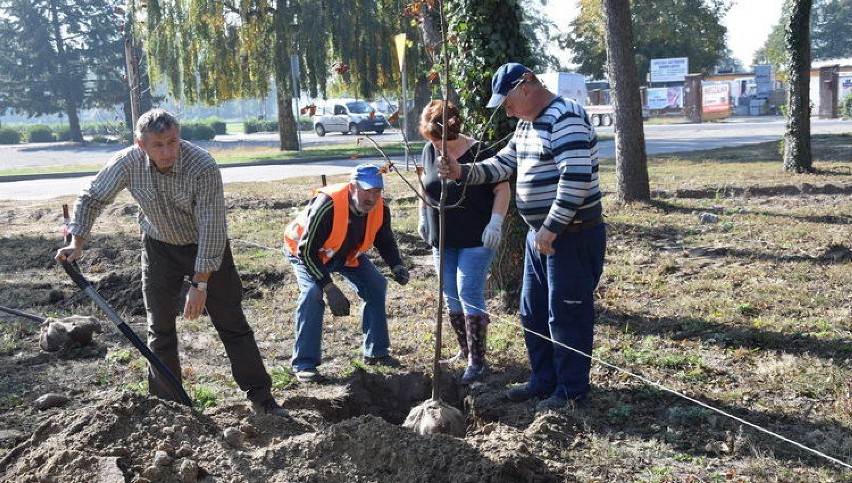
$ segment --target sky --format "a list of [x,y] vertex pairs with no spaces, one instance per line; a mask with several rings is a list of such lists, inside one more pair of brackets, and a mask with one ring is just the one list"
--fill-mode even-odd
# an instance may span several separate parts
[[[750,66],[755,51],[762,47],[772,28],[779,21],[783,0],[731,0],[732,6],[723,21],[728,30],[727,37],[727,44],[732,51],[734,57],[740,60],[746,69]],[[546,13],[559,26],[566,30],[569,23],[575,18],[578,11],[577,0],[548,0],[548,5],[544,7]],[[566,57],[559,55],[565,65],[569,63]]]

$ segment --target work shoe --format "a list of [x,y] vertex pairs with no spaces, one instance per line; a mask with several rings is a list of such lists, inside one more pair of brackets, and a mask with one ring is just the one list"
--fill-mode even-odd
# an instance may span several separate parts
[[572,397],[567,397],[563,394],[554,394],[547,398],[539,402],[536,406],[537,411],[555,410],[562,409],[569,405],[569,404],[574,407],[580,407],[584,406],[586,393]]
[[288,411],[282,407],[273,399],[267,399],[258,403],[256,402],[252,403],[253,409],[257,414],[271,415],[281,417],[288,417],[289,415]]
[[294,374],[298,382],[303,383],[318,383],[326,381],[326,378],[315,368],[306,368],[308,369],[299,370]]
[[394,357],[390,355],[383,355],[385,356],[374,357],[370,357],[364,356],[363,360],[364,364],[368,365],[373,366],[379,365],[389,367],[400,367],[401,365],[400,361]]
[[511,388],[506,392],[506,396],[510,401],[517,402],[523,402],[531,399],[545,396],[548,393],[533,391],[528,383],[522,385]]
[[470,384],[477,381],[481,380],[487,373],[487,364],[482,364],[480,365],[468,365],[461,377],[461,383],[466,384]]

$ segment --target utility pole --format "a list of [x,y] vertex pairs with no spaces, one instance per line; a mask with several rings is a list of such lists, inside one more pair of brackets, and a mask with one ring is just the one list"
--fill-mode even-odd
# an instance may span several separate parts
[[126,74],[130,95],[131,116],[132,122],[131,130],[134,130],[140,115],[141,97],[141,81],[139,68],[141,61],[141,48],[136,44],[132,30],[132,19],[128,16],[125,25],[125,34],[124,47],[126,59]]

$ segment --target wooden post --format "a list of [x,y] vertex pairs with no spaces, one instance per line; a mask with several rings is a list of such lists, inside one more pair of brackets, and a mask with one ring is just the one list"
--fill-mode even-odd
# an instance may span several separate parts
[[685,76],[684,85],[684,115],[690,122],[697,123],[702,123],[702,74],[689,74]]

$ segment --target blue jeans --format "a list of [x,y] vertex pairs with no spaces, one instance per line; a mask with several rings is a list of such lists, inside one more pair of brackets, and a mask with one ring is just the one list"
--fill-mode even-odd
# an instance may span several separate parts
[[[485,284],[488,271],[495,255],[494,250],[480,246],[467,248],[449,248],[445,247],[443,264],[444,272],[444,285],[443,289],[449,313],[463,313],[467,315],[478,315],[486,313]],[[433,260],[437,271],[439,267],[440,254],[437,248],[433,248]]]
[[[357,258],[360,263],[358,267],[346,267],[342,262],[338,265],[325,265],[332,272],[337,272],[344,277],[355,290],[362,300],[361,311],[361,327],[363,335],[363,355],[369,357],[381,357],[389,354],[389,339],[386,314],[386,302],[387,280],[364,254]],[[300,291],[295,316],[295,338],[292,357],[292,366],[297,371],[315,368],[321,364],[322,321],[325,305],[322,289],[297,258],[288,256],[297,279]]]
[[[602,274],[606,241],[605,224],[581,232],[560,234],[553,243],[554,255],[543,255],[534,248],[535,231],[530,230],[526,236],[524,270],[520,309],[521,320],[524,327],[590,355],[592,351],[595,314],[594,303],[594,291]],[[558,395],[569,398],[581,397],[588,391],[591,362],[589,358],[525,331],[524,335],[532,372],[529,388],[540,395]]]

